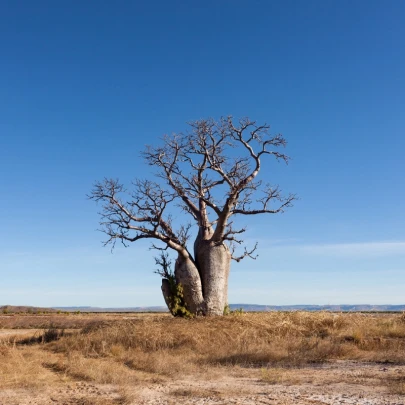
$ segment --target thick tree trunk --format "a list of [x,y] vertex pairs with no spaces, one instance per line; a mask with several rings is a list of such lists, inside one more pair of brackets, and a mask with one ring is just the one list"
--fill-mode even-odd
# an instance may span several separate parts
[[172,292],[169,280],[164,278],[163,280],[162,278],[162,283],[161,288],[164,299],[166,304],[169,309],[171,309],[172,303],[171,298],[172,300]]
[[181,285],[183,289],[183,298],[188,311],[195,315],[204,314],[204,301],[200,276],[197,268],[194,262],[189,258],[186,259],[179,255],[175,265],[175,273],[176,283]]
[[[223,315],[224,309],[228,303],[227,299],[228,295],[228,280],[230,268],[231,256],[228,247],[224,244],[216,244],[210,240],[203,239],[200,234],[197,238],[194,246],[195,254],[195,260],[179,255],[175,266],[175,273],[176,283],[181,284],[183,291],[183,297],[185,305],[188,311],[195,315],[204,315],[208,316]],[[167,304],[170,302],[170,289],[167,280],[163,280],[162,285],[162,291]]]
[[216,245],[214,242],[202,240],[200,243],[196,253],[201,276],[202,286],[205,308],[205,315],[223,315],[224,309],[227,304],[227,291],[231,257],[229,250],[226,245],[222,244]]

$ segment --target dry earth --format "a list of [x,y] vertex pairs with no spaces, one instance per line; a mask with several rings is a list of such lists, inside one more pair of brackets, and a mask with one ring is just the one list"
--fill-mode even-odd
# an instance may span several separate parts
[[[21,340],[27,342],[29,337],[40,337],[41,329],[0,329],[0,362],[10,362],[0,365],[0,405],[124,405],[139,404],[158,405],[168,404],[223,405],[227,404],[244,405],[262,404],[277,405],[405,405],[405,362],[400,360],[383,362],[347,359],[329,359],[313,364],[288,365],[283,363],[262,365],[236,364],[231,366],[219,364],[194,368],[182,373],[172,375],[163,368],[161,372],[155,372],[146,365],[142,368],[134,368],[129,361],[123,362],[126,371],[117,368],[117,376],[125,381],[114,381],[114,375],[104,379],[90,367],[106,367],[106,375],[109,367],[121,366],[122,354],[116,354],[113,360],[103,357],[96,360],[87,355],[79,359],[82,363],[74,363],[78,371],[62,366],[71,353],[64,353],[66,343],[60,341],[43,344],[20,344]],[[85,319],[94,323],[94,316],[87,318],[82,316],[78,324],[85,325]],[[20,327],[26,322],[16,318],[14,323]],[[30,318],[29,323],[35,326],[35,321]],[[72,327],[72,319],[65,324]],[[109,345],[107,336],[103,345]],[[121,315],[109,319],[122,319]],[[73,335],[65,339],[76,339]]]
[[[191,377],[177,381],[161,378],[150,381],[143,381],[126,388],[124,392],[120,386],[109,384],[97,384],[85,381],[64,380],[63,376],[58,376],[59,382],[37,389],[5,389],[0,391],[0,404],[5,405],[91,405],[135,404],[162,405],[188,404],[203,405],[223,405],[227,404],[244,405],[266,404],[271,405],[341,405],[405,405],[405,395],[390,394],[381,380],[388,377],[394,377],[399,374],[405,374],[405,366],[387,366],[368,364],[360,364],[356,362],[336,362],[338,363],[295,370],[275,370],[281,381],[263,382],[263,375],[269,370],[241,370],[228,376],[220,375],[210,379]],[[49,369],[49,380],[53,382],[56,371]]]

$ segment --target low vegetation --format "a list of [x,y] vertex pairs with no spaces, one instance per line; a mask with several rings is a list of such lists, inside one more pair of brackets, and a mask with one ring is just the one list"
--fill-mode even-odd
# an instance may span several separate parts
[[[378,362],[382,364],[405,364],[405,316],[400,314],[347,314],[297,312],[285,313],[274,312],[257,314],[235,314],[223,317],[186,319],[172,317],[165,315],[140,315],[127,317],[94,315],[85,317],[81,315],[52,315],[48,320],[53,323],[45,326],[44,316],[25,317],[16,315],[0,318],[0,328],[21,328],[25,321],[32,328],[45,328],[29,337],[10,333],[0,338],[0,389],[16,387],[39,387],[46,384],[77,381],[105,384],[115,384],[121,389],[138,382],[177,379],[191,375],[209,379],[219,375],[254,371],[257,380],[270,384],[297,384],[293,369],[340,360],[348,360],[364,362]],[[389,391],[401,394],[405,393],[405,379],[401,374],[387,379],[384,383]],[[307,383],[312,377],[308,376]]]
[[248,314],[244,315],[192,320],[174,319],[163,316],[150,317],[101,325],[97,323],[89,325],[79,333],[62,339],[50,346],[49,350],[60,353],[77,353],[86,358],[114,358],[117,363],[129,364],[135,369],[158,374],[174,374],[191,371],[202,366],[232,366],[237,365],[245,367],[281,366],[297,366],[310,363],[317,363],[335,359],[344,359],[385,362],[405,362],[405,318],[399,315],[389,316],[358,314],[302,313],[284,313]]

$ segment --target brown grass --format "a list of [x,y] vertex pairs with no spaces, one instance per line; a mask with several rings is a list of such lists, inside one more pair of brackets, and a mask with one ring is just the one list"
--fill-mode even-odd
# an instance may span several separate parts
[[[60,378],[47,370],[42,365],[45,357],[43,352],[39,352],[37,348],[31,347],[22,350],[16,346],[3,342],[0,346],[0,389],[12,388],[16,387],[21,388],[31,388],[38,387],[57,382]],[[48,354],[48,359],[53,358],[52,354]]]
[[[404,315],[309,313],[305,312],[234,315],[215,318],[179,319],[161,315],[139,316],[124,320],[120,317],[93,316],[78,318],[71,316],[52,315],[50,324],[58,326],[43,332],[48,338],[23,339],[18,337],[0,340],[0,388],[21,387],[40,387],[48,384],[84,381],[101,384],[116,384],[121,391],[121,403],[125,403],[125,396],[130,398],[132,394],[124,392],[126,387],[145,381],[177,379],[181,376],[205,374],[205,378],[216,373],[229,373],[238,370],[257,368],[259,379],[270,384],[284,384],[311,383],[311,376],[306,377],[301,381],[291,372],[294,368],[336,360],[349,360],[387,362],[405,364],[405,319]],[[399,376],[386,382],[392,393],[405,394],[405,380]],[[37,327],[45,324],[41,316],[28,318],[28,324]],[[72,319],[82,328],[62,334],[58,331],[72,327]],[[14,319],[14,327],[28,326],[26,317],[22,320]],[[178,389],[172,392],[173,397],[187,395],[187,390]]]
[[100,325],[96,324],[90,325],[77,335],[64,338],[49,346],[49,350],[61,353],[77,352],[86,358],[108,358],[136,370],[168,375],[189,371],[206,366],[229,366],[258,367],[271,365],[296,366],[312,363],[319,363],[334,359],[350,359],[370,361],[405,362],[405,326],[404,317],[400,315],[341,314],[296,312],[285,313],[247,314],[243,316],[230,316],[217,318],[185,320],[158,316]]
[[[131,313],[127,314],[107,313],[87,313],[83,314],[79,313],[60,313],[45,314],[14,313],[10,314],[0,314],[0,329],[29,329],[27,328],[44,329],[52,326],[58,328],[68,329],[83,328],[90,324],[95,323],[99,324],[104,322],[108,322],[125,319],[135,319],[154,316],[153,314],[143,313]],[[160,315],[163,316],[169,317],[169,313]]]

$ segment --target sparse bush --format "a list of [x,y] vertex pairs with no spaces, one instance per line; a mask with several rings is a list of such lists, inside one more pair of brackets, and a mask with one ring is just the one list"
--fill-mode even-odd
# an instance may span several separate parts
[[59,339],[64,336],[64,330],[59,330],[54,327],[51,326],[50,328],[45,331],[41,337],[41,343],[47,343],[58,340]]

